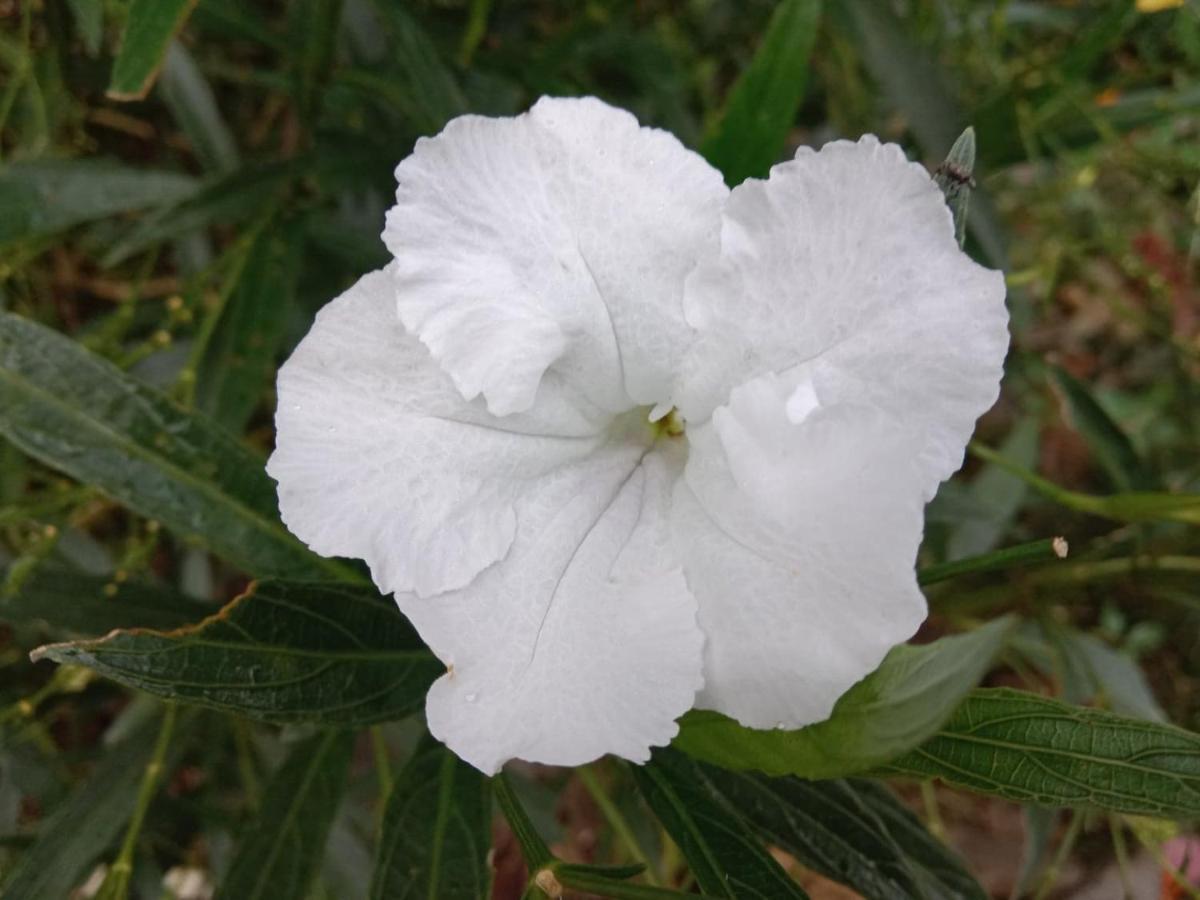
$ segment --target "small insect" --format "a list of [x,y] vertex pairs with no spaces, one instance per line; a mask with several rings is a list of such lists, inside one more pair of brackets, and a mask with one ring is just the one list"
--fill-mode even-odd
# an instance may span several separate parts
[[957,186],[965,186],[972,189],[976,188],[976,182],[970,172],[963,169],[948,159],[936,167],[935,176],[939,176]]

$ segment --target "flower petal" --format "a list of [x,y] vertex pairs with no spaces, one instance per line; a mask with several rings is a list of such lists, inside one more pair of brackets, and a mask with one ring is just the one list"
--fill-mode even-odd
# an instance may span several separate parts
[[607,417],[590,418],[579,411],[585,406],[559,389],[546,389],[536,412],[498,420],[477,403],[468,405],[418,341],[405,333],[395,314],[395,290],[393,274],[384,270],[368,275],[319,312],[313,327],[278,374],[277,445],[267,470],[278,483],[281,514],[288,527],[318,553],[365,559],[381,592],[412,591],[425,595],[461,587],[507,552],[516,531],[514,503],[531,480],[557,466],[585,457],[606,441],[600,433]]
[[768,180],[749,180],[734,190],[724,210],[719,253],[699,266],[687,282],[685,305],[688,321],[703,333],[685,362],[677,402],[688,421],[702,421],[727,398],[732,387],[764,372],[785,373],[822,404],[855,403],[883,408],[921,437],[920,456],[925,497],[962,464],[963,451],[977,417],[995,402],[1008,340],[1003,276],[974,264],[956,245],[951,217],[940,192],[922,166],[907,161],[900,149],[869,136],[856,143],[837,141],[816,152],[802,147],[794,160],[774,167]]
[[753,728],[798,727],[826,718],[838,697],[877,666],[890,647],[910,637],[927,613],[913,568],[922,528],[923,501],[914,459],[915,442],[897,423],[875,409],[844,404],[806,409],[801,417],[788,412],[790,385],[783,379],[765,375],[733,390],[730,404],[715,411],[710,422],[689,429],[691,449],[684,477],[677,484],[673,510],[674,531],[684,559],[685,575],[698,601],[700,626],[706,635],[705,686],[696,705],[718,710]]
[[676,718],[691,707],[700,685],[703,637],[695,622],[696,606],[671,547],[667,512],[672,486],[683,464],[677,448],[657,451],[635,441],[617,440],[588,459],[548,474],[517,503],[518,533],[506,560],[484,571],[467,589],[429,599],[397,594],[398,604],[449,670],[430,690],[426,714],[431,731],[459,755],[489,775],[511,758],[561,765],[582,764],[609,752],[637,762],[647,760],[651,746],[665,745],[677,733]]
[[397,169],[397,205],[389,212],[383,238],[397,260],[398,309],[405,326],[425,343],[468,400],[482,394],[493,414],[502,415],[531,408],[544,372],[551,368],[579,387],[599,406],[616,411],[665,399],[677,361],[690,333],[682,316],[682,285],[701,248],[716,238],[719,208],[728,193],[718,172],[664,131],[639,127],[634,116],[593,99],[542,99],[526,114],[512,118],[459,117],[434,138],[421,140]]

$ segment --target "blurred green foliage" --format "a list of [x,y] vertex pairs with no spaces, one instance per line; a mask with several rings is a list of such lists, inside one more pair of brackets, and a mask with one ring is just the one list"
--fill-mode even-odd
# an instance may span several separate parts
[[[981,423],[972,459],[929,507],[922,565],[938,566],[1065,534],[1071,556],[983,557],[930,585],[929,639],[1011,613],[1021,620],[988,681],[1108,708],[1124,716],[1200,729],[1200,189],[1200,1],[1149,14],[1130,0],[977,3],[973,0],[578,0],[161,0],[0,0],[0,318],[0,420],[0,622],[0,897],[56,899],[87,880],[106,897],[164,897],[163,874],[224,885],[222,897],[400,897],[407,884],[477,896],[478,873],[458,867],[449,883],[433,856],[442,796],[462,797],[464,841],[487,841],[478,780],[406,722],[376,725],[359,740],[290,723],[281,729],[206,709],[166,715],[161,703],[83,670],[29,662],[33,647],[136,625],[169,629],[217,611],[257,576],[317,565],[278,525],[262,462],[270,445],[274,370],[328,299],[387,258],[378,234],[393,191],[392,170],[417,141],[460,113],[517,114],[542,94],[597,94],[706,152],[733,182],[762,174],[793,147],[874,131],[934,167],[969,123],[978,142],[966,248],[1008,276],[1014,339],[1000,403]],[[662,824],[648,814],[625,767],[539,773],[514,787],[531,820],[564,859],[651,866],[638,882],[563,868],[562,883],[645,897],[658,885],[715,890],[726,858],[764,892],[783,869],[746,836],[760,834],[803,866],[874,896],[970,896],[977,889],[896,800],[873,782],[788,783],[764,801],[757,777],[721,772],[670,752],[638,777]],[[1035,813],[1025,888],[1045,887],[1037,862],[1100,834],[1087,853],[1120,860],[1126,838],[1147,832],[1120,812],[1200,815],[1194,774],[1125,804],[1104,816],[1074,811],[1064,836]],[[1020,782],[1020,758],[995,761],[1014,776],[992,793],[1054,804],[1095,806],[1112,742],[1085,763],[1091,801]],[[954,724],[974,710],[1021,703],[1004,690],[971,692],[957,684],[958,717],[928,747],[943,760],[962,759]],[[521,857],[509,839],[496,844],[494,895],[519,896]],[[953,805],[926,791],[924,819],[954,843]],[[736,814],[749,822],[726,847],[705,817]],[[862,827],[861,839],[834,859],[818,836]],[[1047,699],[1045,715],[1121,732],[1110,716],[1085,720]],[[784,828],[777,803],[816,811],[805,831]],[[897,867],[875,880],[863,876],[861,859],[892,859]],[[1060,731],[1029,751],[1053,756],[1073,732]],[[919,776],[929,759],[910,753],[895,768]],[[1153,725],[1174,740],[1181,761],[1195,739]],[[284,846],[304,864],[271,869]],[[46,653],[78,660],[87,643]],[[689,791],[694,818],[672,816]],[[278,639],[304,649],[301,629]],[[410,858],[429,864],[405,881]],[[170,644],[182,664],[196,649]],[[969,774],[955,783],[987,791]]]

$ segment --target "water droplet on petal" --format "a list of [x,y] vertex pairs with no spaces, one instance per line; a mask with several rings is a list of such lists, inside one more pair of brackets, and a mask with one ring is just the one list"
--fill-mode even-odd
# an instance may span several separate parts
[[470,692],[466,694],[464,699],[469,703],[475,703],[478,699],[478,694],[475,692]]

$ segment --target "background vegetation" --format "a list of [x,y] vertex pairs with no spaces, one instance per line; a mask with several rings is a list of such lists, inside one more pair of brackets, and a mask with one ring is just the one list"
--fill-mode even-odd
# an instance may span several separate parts
[[[900,0],[588,0],[0,0],[0,522],[0,893],[4,898],[143,897],[319,898],[487,896],[487,839],[494,830],[494,897],[520,896],[527,868],[553,873],[528,894],[562,884],[611,896],[656,897],[655,888],[745,897],[834,897],[851,888],[866,897],[1115,896],[1196,895],[1185,876],[1165,875],[1200,815],[1200,738],[1157,722],[1200,731],[1200,292],[1200,2]],[[605,761],[573,772],[521,766],[490,787],[426,739],[413,716],[437,667],[392,608],[355,585],[358,569],[312,558],[280,528],[262,462],[272,442],[273,372],[324,303],[386,257],[378,236],[393,191],[391,171],[416,141],[459,113],[515,114],[543,94],[597,94],[703,150],[733,182],[762,173],[792,146],[874,131],[935,167],[967,124],[976,130],[978,188],[970,202],[968,250],[1008,274],[1014,341],[1000,404],[982,421],[968,466],[930,505],[921,572],[934,613],[919,640],[845,700],[830,727],[758,739],[713,716],[689,715],[677,748],[642,771]],[[379,642],[379,664],[356,662],[311,617],[318,611]],[[170,632],[220,609],[257,577],[315,578],[344,577],[342,588],[269,582],[201,628]],[[647,867],[645,871],[573,868],[554,861]],[[1061,534],[1072,551],[1060,562],[1048,540]]]

